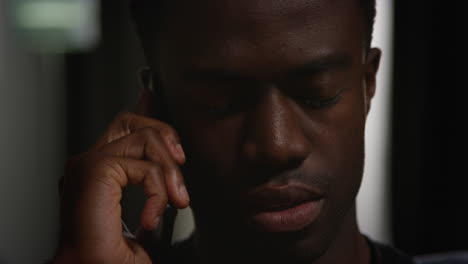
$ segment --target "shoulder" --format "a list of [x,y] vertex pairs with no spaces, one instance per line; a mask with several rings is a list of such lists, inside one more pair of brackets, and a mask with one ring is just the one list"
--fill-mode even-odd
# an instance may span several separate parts
[[468,251],[464,251],[466,252],[449,252],[438,254],[427,255],[415,257],[415,263],[418,264],[468,264]]
[[374,264],[416,264],[412,258],[401,251],[393,247],[371,240],[367,238],[371,253],[371,263]]
[[372,264],[468,264],[468,251],[462,252],[449,252],[438,254],[434,254],[422,256],[411,257],[399,250],[393,247],[371,240],[367,238],[371,251]]

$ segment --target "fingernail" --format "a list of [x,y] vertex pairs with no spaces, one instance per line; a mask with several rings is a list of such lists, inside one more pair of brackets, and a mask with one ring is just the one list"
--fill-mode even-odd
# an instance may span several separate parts
[[181,145],[182,144],[178,144],[175,146],[179,156],[181,159],[182,160],[185,162],[186,158],[184,151]]
[[183,185],[182,184],[179,188],[179,194],[180,196],[183,200],[188,201],[190,200],[189,195],[185,186]]

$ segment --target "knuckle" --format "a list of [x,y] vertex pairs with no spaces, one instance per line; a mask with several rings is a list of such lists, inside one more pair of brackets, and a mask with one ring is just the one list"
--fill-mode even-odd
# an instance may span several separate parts
[[161,167],[160,166],[155,164],[156,165],[153,165],[148,168],[148,172],[146,173],[152,177],[157,177],[161,176],[163,172]]
[[125,170],[119,163],[112,158],[107,158],[103,157],[98,159],[92,167],[89,167],[85,177],[88,184],[97,184],[100,186],[105,186],[111,189],[117,188],[120,189],[120,186],[126,186],[128,182]]
[[172,173],[172,172],[176,172],[176,175],[179,176],[179,170],[177,166],[173,163],[172,162],[170,163],[165,165],[164,168],[165,171],[167,175],[165,176],[168,177],[173,174]]
[[147,128],[142,128],[139,132],[142,136],[150,142],[152,142],[156,141],[160,139],[161,135],[159,130],[151,127],[145,127]]
[[167,135],[178,136],[178,134],[175,128],[169,125],[166,125],[164,128],[163,133]]
[[134,114],[128,111],[122,111],[118,113],[116,119],[118,121],[126,120],[128,119],[132,119],[134,116]]
[[[179,141],[179,137],[177,132],[175,128],[170,125],[159,120],[154,120],[154,122],[150,124],[149,122],[147,127],[142,127],[138,129],[133,129],[140,131],[147,136],[151,136],[156,135],[162,137],[170,137],[175,138],[176,141]],[[127,133],[131,133],[132,127],[132,123],[136,119],[140,117],[134,113],[126,111],[118,113],[115,123],[122,131],[126,131]]]
[[151,127],[147,127],[140,129],[139,132],[140,133],[145,136],[148,137],[154,137],[157,133],[155,129]]
[[165,126],[163,133],[163,136],[169,137],[176,141],[177,144],[180,140],[180,139],[176,130],[176,129],[169,125],[168,124],[166,128]]
[[154,164],[154,165],[149,166],[147,170],[147,174],[146,176],[150,179],[146,179],[153,184],[159,190],[156,195],[159,195],[163,202],[167,203],[167,192],[165,186],[165,181],[163,177],[163,172],[162,168],[158,164]]
[[160,189],[162,190],[157,193],[153,195],[156,197],[157,197],[157,199],[162,208],[161,207],[162,211],[169,202],[169,199],[167,193],[167,191],[163,188]]
[[112,175],[113,174],[122,174],[122,169],[114,159],[115,158],[98,153],[83,153],[71,158],[67,162],[67,174],[76,175],[82,178],[94,178]]

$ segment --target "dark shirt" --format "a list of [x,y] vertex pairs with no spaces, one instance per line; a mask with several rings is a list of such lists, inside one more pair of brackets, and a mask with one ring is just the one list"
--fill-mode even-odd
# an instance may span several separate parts
[[[415,264],[412,258],[406,255],[400,251],[394,248],[371,240],[367,238],[368,243],[370,248],[371,256],[371,264]],[[166,261],[162,260],[160,263],[169,263],[190,264],[199,263],[194,256],[196,255],[191,246],[190,240],[178,243],[169,251],[171,252],[167,257]]]
[[400,251],[394,248],[371,240],[367,238],[368,243],[370,248],[371,256],[371,264],[411,264],[415,263],[412,258],[406,255]]

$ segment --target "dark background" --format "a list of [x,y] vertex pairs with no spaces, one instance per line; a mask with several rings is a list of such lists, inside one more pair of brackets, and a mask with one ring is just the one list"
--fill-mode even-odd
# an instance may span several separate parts
[[[395,47],[393,91],[392,172],[392,216],[394,245],[412,255],[443,251],[468,249],[468,210],[467,133],[466,127],[467,123],[467,44],[466,1],[401,1],[395,1]],[[102,1],[102,43],[94,52],[67,55],[66,64],[68,100],[68,151],[70,155],[85,151],[119,111],[133,108],[139,89],[135,69],[145,64],[128,13],[128,8],[124,1]]]
[[411,254],[419,254],[440,251],[468,249],[468,211],[467,128],[467,69],[467,1],[395,1],[395,58],[393,87],[394,97],[392,173],[393,181],[393,221],[394,241],[396,245]]

